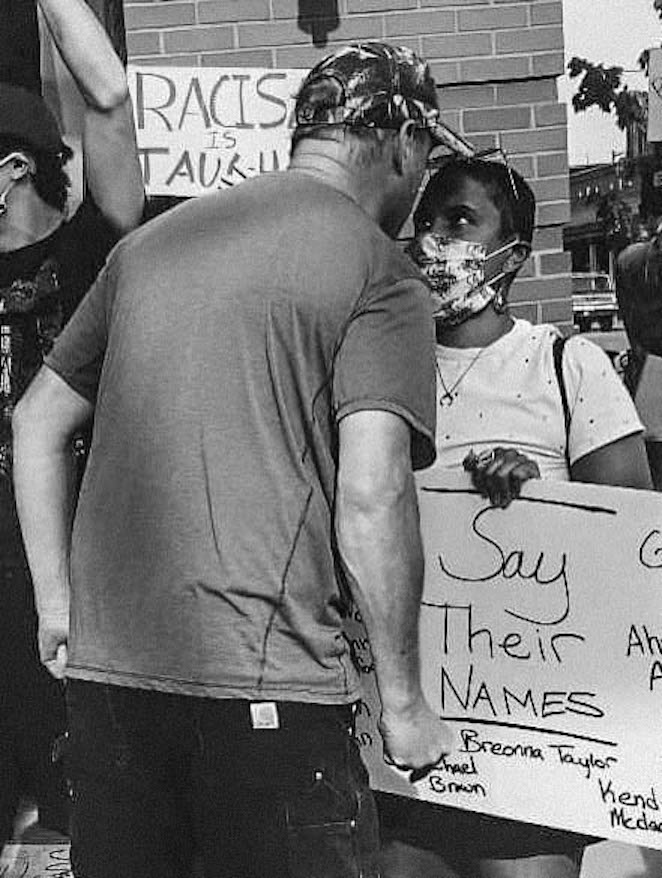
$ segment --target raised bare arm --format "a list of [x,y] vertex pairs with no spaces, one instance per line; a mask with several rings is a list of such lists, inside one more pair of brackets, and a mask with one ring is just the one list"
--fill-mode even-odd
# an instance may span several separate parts
[[38,0],[53,39],[85,102],[83,144],[86,181],[93,199],[106,218],[121,234],[129,231],[140,222],[144,203],[144,189],[138,156],[132,107],[124,68],[105,31],[94,13],[83,0]]

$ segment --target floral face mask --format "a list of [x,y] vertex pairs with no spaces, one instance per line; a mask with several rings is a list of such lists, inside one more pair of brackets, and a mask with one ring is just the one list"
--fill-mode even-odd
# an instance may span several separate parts
[[457,325],[485,308],[495,298],[498,288],[494,285],[505,276],[506,272],[501,272],[487,282],[485,278],[485,266],[487,261],[501,255],[516,246],[519,242],[515,240],[488,254],[484,244],[449,238],[432,232],[428,232],[413,241],[409,253],[426,277],[431,288],[435,318],[447,325]]

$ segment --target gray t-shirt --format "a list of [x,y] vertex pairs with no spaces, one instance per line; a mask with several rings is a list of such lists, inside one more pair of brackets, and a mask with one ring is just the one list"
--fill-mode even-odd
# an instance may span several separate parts
[[193,695],[338,703],[356,699],[360,688],[342,632],[341,618],[346,596],[336,568],[332,537],[338,420],[356,410],[379,409],[396,413],[411,425],[413,466],[427,466],[434,458],[435,410],[434,339],[429,294],[414,266],[351,199],[307,174],[291,171],[254,179],[233,190],[189,202],[123,239],[48,358],[47,365],[96,406],[93,440],[74,525],[71,563],[72,619],[68,674],[72,677]]

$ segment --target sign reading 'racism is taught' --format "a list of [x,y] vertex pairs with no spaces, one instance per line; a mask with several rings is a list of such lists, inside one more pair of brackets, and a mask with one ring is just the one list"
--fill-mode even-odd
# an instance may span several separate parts
[[662,497],[651,492],[533,481],[507,510],[494,509],[461,481],[422,482],[419,492],[426,558],[426,577],[420,623],[424,690],[431,704],[453,729],[454,749],[426,778],[416,783],[383,763],[381,743],[376,727],[379,710],[371,653],[358,619],[353,621],[349,632],[366,685],[366,697],[359,714],[358,736],[376,788],[438,803],[658,848],[662,847]]
[[148,67],[131,66],[129,70],[129,85],[133,101],[140,157],[146,189],[152,195],[192,196],[234,185],[256,174],[284,168],[288,164],[294,99],[306,71],[298,69],[206,68]]

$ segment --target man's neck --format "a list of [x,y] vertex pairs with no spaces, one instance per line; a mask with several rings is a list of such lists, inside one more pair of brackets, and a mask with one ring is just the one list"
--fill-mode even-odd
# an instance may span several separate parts
[[10,192],[7,204],[7,212],[0,219],[0,253],[9,253],[35,243],[44,239],[54,232],[62,222],[63,214],[57,209],[46,204],[37,196],[32,194],[25,197],[13,197]]
[[362,208],[377,224],[382,225],[383,201],[384,186],[378,185],[382,175],[376,166],[370,174],[363,166],[359,174],[354,171],[344,144],[333,141],[307,141],[299,144],[289,166],[289,170],[306,173],[342,192]]

